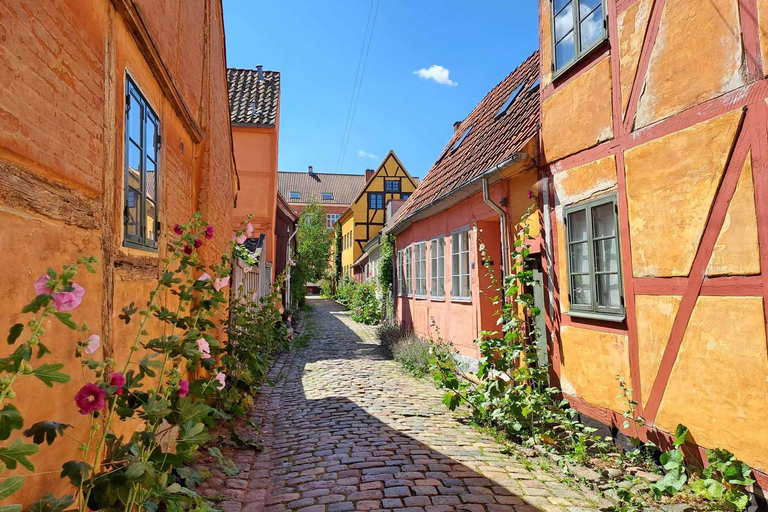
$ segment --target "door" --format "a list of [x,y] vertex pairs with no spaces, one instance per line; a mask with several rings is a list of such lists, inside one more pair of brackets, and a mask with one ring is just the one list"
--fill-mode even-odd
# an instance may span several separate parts
[[535,285],[531,291],[534,299],[534,305],[540,310],[540,314],[536,317],[535,322],[531,327],[535,329],[536,335],[535,342],[537,354],[537,360],[540,367],[543,367],[549,364],[545,315],[546,314],[544,292],[544,279],[540,257],[535,257],[531,263],[531,268]]

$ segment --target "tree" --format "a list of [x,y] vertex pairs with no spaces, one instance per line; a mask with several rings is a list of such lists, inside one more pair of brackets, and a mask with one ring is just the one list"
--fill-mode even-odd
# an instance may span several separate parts
[[333,243],[333,230],[326,227],[325,214],[320,204],[312,198],[302,212],[299,220],[297,233],[298,253],[296,264],[291,274],[291,282],[292,308],[297,309],[303,306],[306,293],[306,284],[310,282],[317,282],[321,280],[329,266],[331,244]]

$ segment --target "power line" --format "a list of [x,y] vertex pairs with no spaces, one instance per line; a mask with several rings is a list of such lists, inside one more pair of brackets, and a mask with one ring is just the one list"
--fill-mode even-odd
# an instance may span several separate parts
[[[337,160],[337,172],[341,172],[345,158],[349,140],[351,133],[357,106],[359,99],[371,44],[376,22],[380,0],[371,0],[366,27],[362,44],[354,84],[343,135],[338,159]],[[376,6],[374,11],[374,1]]]

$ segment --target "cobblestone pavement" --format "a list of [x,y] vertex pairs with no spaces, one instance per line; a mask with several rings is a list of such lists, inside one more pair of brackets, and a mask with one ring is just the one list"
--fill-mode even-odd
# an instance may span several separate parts
[[330,301],[316,299],[312,301],[314,334],[309,346],[279,357],[270,376],[279,381],[262,392],[250,419],[260,425],[265,451],[222,449],[243,471],[231,478],[218,471],[197,489],[205,495],[223,500],[215,506],[229,512],[330,512],[394,510],[401,512],[447,512],[453,510],[476,512],[552,511],[583,512],[599,510],[587,496],[557,481],[552,475],[539,469],[529,469],[517,459],[502,453],[502,446],[468,425],[464,425],[441,404],[441,393],[429,382],[418,381],[401,371],[396,362],[387,359],[373,336],[373,329],[354,323],[345,310]]

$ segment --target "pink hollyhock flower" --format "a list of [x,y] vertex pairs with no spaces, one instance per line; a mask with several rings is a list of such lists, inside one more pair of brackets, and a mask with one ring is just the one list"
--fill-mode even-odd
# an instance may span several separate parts
[[226,376],[223,372],[219,372],[215,377],[215,379],[220,383],[217,387],[218,390],[223,390],[226,384]]
[[213,238],[214,234],[214,227],[210,225],[208,226],[207,227],[205,233],[205,238],[209,240]]
[[53,302],[57,311],[69,311],[78,307],[82,301],[85,291],[83,287],[75,283],[72,283],[72,291],[68,292],[62,292],[56,293],[53,297]]
[[195,248],[200,248],[203,244],[202,240],[198,239],[195,239],[193,243]]
[[110,382],[110,386],[116,386],[117,388],[116,394],[122,394],[123,390],[123,386],[125,385],[126,381],[125,377],[120,373],[115,373],[111,375]]
[[246,232],[245,232],[247,236],[248,237],[250,238],[254,231],[254,228],[251,223],[248,223],[246,228]]
[[247,240],[248,236],[244,233],[239,236],[237,236],[236,241],[238,244],[242,244]]
[[216,291],[220,291],[220,290],[228,285],[230,281],[230,276],[226,276],[226,277],[214,279],[214,287]]
[[46,285],[50,278],[47,274],[40,277],[33,285],[34,288],[37,295],[50,294],[54,291],[46,286]]
[[182,228],[179,223],[175,224],[173,229],[176,234],[181,235],[183,234],[183,228]]
[[193,249],[189,245],[185,245],[183,249],[183,252],[188,255],[190,255],[193,253]]
[[528,189],[527,194],[528,199],[532,199],[533,197],[533,193],[530,189],[529,191]]
[[210,346],[208,342],[203,338],[201,338],[196,341],[199,352],[200,351],[202,359],[207,359],[211,358],[210,351]]
[[182,398],[186,396],[189,392],[189,381],[187,380],[181,380],[179,383],[178,395]]
[[87,383],[79,390],[74,399],[79,409],[81,414],[85,415],[104,409],[106,392],[94,383]]
[[85,353],[90,355],[95,353],[100,347],[100,336],[96,334],[92,334],[87,338],[87,343],[84,349]]
[[206,281],[211,279],[211,276],[206,272],[204,272],[198,279],[198,281]]

